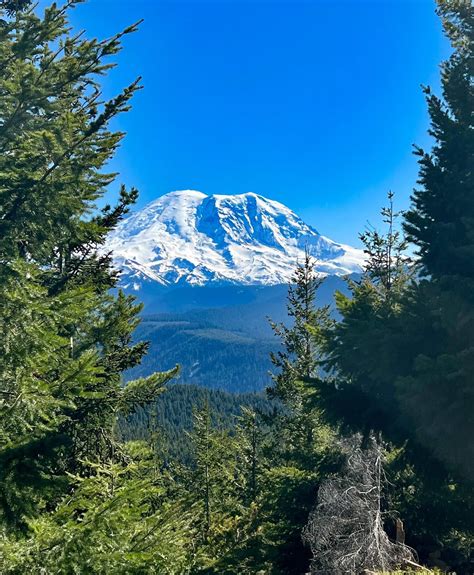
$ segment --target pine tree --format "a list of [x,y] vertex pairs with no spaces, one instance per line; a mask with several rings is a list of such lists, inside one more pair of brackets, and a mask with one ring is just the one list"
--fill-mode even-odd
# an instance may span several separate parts
[[32,2],[32,0],[2,0],[0,3],[0,9],[4,9],[9,16],[13,15],[17,12],[21,11],[28,7]]
[[453,55],[441,66],[442,99],[425,88],[431,122],[430,133],[435,142],[431,153],[418,149],[420,169],[419,188],[413,193],[411,210],[407,213],[405,227],[410,239],[417,247],[423,279],[414,291],[406,311],[407,327],[413,334],[412,364],[398,384],[405,411],[420,440],[454,471],[474,480],[474,444],[464,438],[474,436],[474,383],[473,379],[474,359],[474,177],[474,121],[474,8],[471,2],[439,0],[438,12],[443,21],[445,31],[453,47]]
[[31,517],[55,508],[69,484],[72,473],[89,473],[95,463],[120,459],[120,449],[114,437],[115,418],[153,399],[173,373],[160,374],[122,386],[121,372],[136,365],[147,349],[145,344],[133,344],[131,336],[141,308],[123,294],[111,295],[110,289],[116,285],[117,273],[111,266],[111,257],[102,248],[107,233],[114,228],[138,196],[136,190],[120,189],[118,205],[97,210],[96,203],[116,177],[103,171],[124,135],[107,128],[112,118],[129,109],[131,96],[140,88],[137,80],[111,100],[103,101],[98,79],[114,65],[108,59],[118,53],[123,36],[135,31],[135,25],[105,41],[83,39],[82,34],[72,36],[67,19],[68,12],[78,1],[72,0],[60,8],[55,3],[40,16],[25,1],[0,3],[0,354],[0,522],[25,529]]
[[[474,142],[472,124],[473,9],[469,1],[440,1],[438,10],[454,48],[453,56],[442,67],[443,101],[426,89],[435,145],[431,154],[418,150],[420,157],[420,189],[414,192],[412,209],[405,215],[405,231],[418,248],[420,281],[409,283],[404,264],[390,248],[393,232],[389,229],[378,250],[378,237],[365,234],[369,259],[366,277],[358,286],[353,286],[353,299],[338,295],[337,302],[342,318],[330,337],[330,364],[342,375],[336,388],[325,388],[339,405],[344,420],[362,426],[377,427],[396,442],[409,438],[435,455],[453,471],[474,477],[472,444],[463,439],[473,433],[472,408],[474,404],[472,370],[474,351],[472,266],[468,263],[472,249],[474,215],[472,170]],[[383,268],[390,252],[401,290],[386,289],[390,266]]]
[[321,323],[328,321],[328,307],[316,308],[315,302],[317,290],[323,280],[317,277],[315,270],[315,263],[306,248],[304,262],[298,264],[288,289],[287,313],[292,323],[291,327],[269,321],[276,336],[281,339],[282,349],[276,353],[271,354],[272,363],[280,371],[273,375],[274,385],[267,390],[269,396],[283,401],[291,408],[298,408],[301,404],[305,386],[313,379],[318,367],[317,349],[311,329],[318,329]]
[[322,422],[320,411],[314,400],[318,393],[323,376],[320,367],[325,357],[322,349],[323,335],[332,323],[329,307],[317,308],[317,291],[323,280],[317,276],[314,260],[307,249],[304,261],[298,264],[288,290],[287,310],[291,325],[271,323],[275,334],[280,338],[282,349],[271,356],[273,363],[278,370],[273,376],[274,385],[267,390],[269,397],[278,400],[274,412],[263,419],[269,424],[270,432],[264,451],[268,459],[268,468],[263,479],[264,487],[261,506],[262,528],[262,545],[269,557],[276,555],[273,563],[277,572],[296,573],[307,572],[310,556],[301,539],[301,533],[313,504],[318,483],[322,475],[333,469],[333,431]]
[[[437,537],[439,549],[449,545],[459,548],[459,558],[466,553],[463,542],[472,536],[473,489],[465,479],[474,477],[472,443],[465,440],[473,434],[472,410],[474,403],[472,376],[473,339],[473,300],[472,265],[467,263],[472,247],[472,170],[473,160],[472,111],[473,94],[472,89],[473,8],[470,2],[440,1],[438,10],[454,48],[453,57],[442,67],[443,101],[427,90],[435,146],[431,154],[420,152],[420,189],[414,192],[412,208],[405,216],[405,233],[418,249],[419,264],[414,274],[407,276],[404,263],[399,269],[399,288],[387,290],[387,273],[373,237],[368,237],[369,266],[362,282],[353,285],[353,297],[336,296],[341,320],[328,335],[329,367],[334,367],[336,382],[322,385],[318,399],[325,415],[352,430],[379,430],[401,450],[395,480],[406,498],[401,505],[411,541],[421,551]],[[382,244],[381,254],[389,254],[390,228]],[[456,536],[452,531],[452,524],[457,524]]]
[[235,441],[226,430],[221,429],[213,422],[209,403],[206,399],[203,407],[195,411],[193,430],[191,434],[195,459],[195,468],[193,473],[192,486],[193,493],[198,495],[198,499],[202,507],[202,532],[204,541],[208,541],[214,530],[219,530],[219,521],[225,513],[237,513],[236,503],[234,499],[236,483],[240,485],[241,483],[236,476],[236,456]]
[[256,501],[261,489],[261,478],[264,466],[263,446],[265,434],[264,426],[259,415],[255,410],[242,406],[242,415],[237,419],[236,434],[237,446],[239,455],[241,471],[243,478],[243,490],[242,497],[243,501],[246,505],[250,505]]
[[474,104],[473,72],[474,32],[474,10],[470,0],[438,0],[438,13],[443,22],[445,32],[454,50],[450,57],[441,67],[442,98],[434,94],[429,87],[425,88],[431,123],[430,134],[435,140],[431,153],[416,147],[416,152],[420,158],[419,189],[414,191],[412,198],[412,208],[407,212],[405,228],[411,241],[417,246],[423,272],[428,277],[438,280],[460,281],[474,278],[472,262],[474,255],[474,177],[472,169],[474,158],[473,114]]
[[17,575],[21,573],[47,573],[53,575],[68,573],[115,573],[122,575],[133,573],[166,573],[177,575],[189,572],[195,562],[197,531],[194,520],[197,508],[180,496],[171,474],[164,472],[157,474],[152,450],[138,442],[129,442],[123,449],[124,461],[96,463],[88,476],[76,476],[71,479],[73,487],[53,511],[29,520],[31,530],[28,537],[12,537],[5,540],[0,529],[0,560],[2,575]]
[[388,205],[381,210],[382,221],[386,228],[386,232],[382,233],[374,227],[370,227],[359,236],[364,246],[364,251],[367,257],[365,269],[366,276],[378,290],[382,298],[389,304],[393,303],[393,298],[399,298],[406,288],[408,282],[414,274],[411,264],[411,258],[407,256],[408,241],[400,229],[398,223],[404,212],[397,212],[394,208],[394,194],[391,190],[388,194]]
[[329,306],[318,308],[316,304],[316,293],[323,280],[317,277],[314,260],[306,249],[304,262],[298,264],[288,290],[287,312],[292,325],[270,323],[274,332],[281,340],[281,349],[276,353],[271,354],[272,363],[280,370],[272,376],[275,385],[267,389],[268,396],[279,401],[273,415],[268,418],[272,425],[275,454],[279,451],[282,461],[303,466],[307,470],[313,470],[315,463],[314,458],[320,459],[317,437],[322,428],[320,420],[312,399],[321,376],[320,366],[324,358],[321,347],[323,333],[332,323],[329,312]]
[[344,425],[347,429],[368,432],[375,429],[395,434],[397,426],[400,422],[394,379],[404,365],[405,350],[395,346],[400,339],[400,314],[415,272],[406,253],[407,244],[399,223],[402,214],[394,210],[393,194],[389,192],[389,205],[381,210],[384,230],[370,228],[360,235],[367,258],[364,272],[360,280],[349,280],[350,296],[337,291],[335,299],[340,319],[324,331],[325,368],[332,375],[321,382],[317,400],[330,422]]
[[202,494],[202,501],[204,512],[204,531],[205,535],[210,531],[212,523],[211,520],[213,512],[213,500],[214,482],[215,478],[214,469],[218,463],[215,457],[212,449],[215,445],[211,423],[211,418],[208,401],[203,409],[195,413],[194,434],[194,445],[196,456],[196,470],[198,478],[198,487]]

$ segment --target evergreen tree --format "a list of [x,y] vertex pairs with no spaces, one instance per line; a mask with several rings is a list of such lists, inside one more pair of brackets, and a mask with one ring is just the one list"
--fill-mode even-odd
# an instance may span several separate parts
[[[141,309],[132,298],[113,290],[118,279],[102,243],[134,202],[138,192],[121,187],[118,205],[98,211],[96,205],[116,176],[104,170],[124,135],[108,129],[111,119],[128,109],[139,80],[109,101],[103,101],[98,80],[112,65],[108,58],[118,52],[123,36],[135,30],[135,25],[104,42],[71,35],[66,14],[79,0],[69,0],[64,7],[50,6],[40,18],[28,0],[0,0],[0,563],[4,573],[228,573],[298,574],[308,570],[310,557],[300,538],[321,481],[337,467],[333,428],[321,423],[323,417],[351,430],[381,430],[391,442],[386,469],[392,484],[388,494],[402,515],[412,543],[425,545],[423,553],[452,546],[460,573],[472,572],[468,554],[472,541],[474,500],[471,487],[461,477],[472,477],[472,406],[474,275],[472,271],[474,220],[472,191],[472,83],[473,7],[462,0],[439,0],[439,9],[455,51],[443,68],[443,101],[427,91],[435,146],[431,155],[419,150],[421,189],[415,192],[405,227],[410,239],[418,246],[422,279],[415,282],[392,203],[382,212],[388,232],[369,231],[362,235],[369,261],[361,282],[351,282],[352,298],[337,294],[340,322],[331,321],[328,308],[315,308],[318,283],[309,253],[298,267],[289,290],[288,305],[291,326],[271,324],[283,347],[271,357],[277,370],[269,395],[278,402],[274,412],[260,416],[245,408],[237,424],[222,428],[207,403],[195,415],[189,443],[183,443],[189,467],[161,456],[156,435],[137,430],[152,444],[120,441],[121,422],[149,421],[149,407],[175,370],[124,384],[122,372],[138,365],[148,346],[132,340]],[[375,519],[381,535],[381,491],[367,491],[364,479],[359,501],[366,502],[376,493]],[[329,530],[349,524],[329,515]],[[341,500],[344,504],[352,486],[343,482]],[[179,406],[167,419],[185,420]],[[235,400],[227,410],[228,421],[235,416]],[[332,554],[332,538],[323,548]]]
[[[409,373],[414,356],[422,345],[428,345],[432,334],[419,314],[413,315],[413,296],[419,289],[414,276],[416,271],[403,253],[405,242],[396,220],[387,215],[385,232],[370,230],[362,235],[368,257],[366,272],[360,281],[350,283],[352,298],[337,293],[336,302],[341,319],[326,332],[327,369],[332,375],[318,382],[318,392],[313,398],[325,419],[347,433],[361,430],[366,438],[372,431],[381,432],[390,442],[389,463],[386,470],[390,480],[387,495],[393,500],[405,523],[409,543],[417,549],[423,559],[427,559],[428,554],[450,546],[458,548],[458,558],[465,557],[466,549],[463,541],[468,540],[472,525],[473,498],[469,486],[459,482],[434,458],[435,446],[423,446],[417,437],[416,426],[407,420],[404,401],[398,386],[403,374]],[[386,215],[393,211],[392,205],[381,212]],[[387,282],[389,267],[391,271],[391,283]],[[459,531],[453,534],[454,523]]]
[[382,298],[390,305],[393,299],[402,296],[408,282],[413,276],[413,269],[410,265],[412,260],[407,256],[408,240],[399,228],[398,223],[404,212],[396,212],[394,208],[394,194],[391,190],[388,194],[388,205],[381,210],[382,221],[386,227],[386,232],[382,233],[375,228],[371,227],[361,234],[360,238],[364,246],[364,251],[367,257],[365,270],[366,278],[371,280],[373,286],[377,288]]
[[191,435],[193,443],[195,456],[195,466],[192,482],[192,490],[198,497],[202,506],[202,530],[204,542],[208,540],[212,535],[214,531],[219,529],[219,519],[222,520],[222,513],[228,512],[233,513],[237,512],[235,498],[235,484],[240,482],[236,475],[236,454],[234,442],[227,430],[223,430],[213,424],[208,401],[206,401],[203,407],[194,413],[194,427]]
[[474,8],[471,2],[439,0],[437,9],[454,52],[441,68],[442,99],[425,88],[431,121],[430,133],[436,142],[430,154],[418,148],[420,168],[419,189],[413,193],[411,210],[406,214],[405,227],[410,239],[417,247],[423,279],[415,290],[407,308],[407,328],[414,334],[410,368],[398,383],[405,411],[420,440],[454,471],[474,481],[474,444],[464,439],[474,435],[474,383],[473,379],[474,357],[474,268],[472,264],[474,253],[474,147]]
[[[428,551],[440,550],[448,544],[459,549],[458,560],[466,552],[463,541],[472,539],[472,510],[474,503],[472,488],[465,480],[474,478],[472,444],[464,439],[473,433],[472,337],[473,301],[472,267],[464,259],[471,249],[472,221],[472,90],[473,8],[469,2],[447,2],[440,0],[438,10],[454,48],[452,58],[442,67],[443,101],[427,91],[435,145],[431,154],[420,152],[420,189],[414,193],[412,208],[405,216],[405,230],[409,238],[418,248],[419,266],[407,275],[407,266],[390,248],[393,231],[388,217],[388,231],[378,248],[379,237],[364,234],[369,260],[365,276],[360,283],[352,285],[353,298],[337,295],[337,304],[342,320],[328,333],[329,366],[335,369],[336,384],[323,381],[318,399],[325,415],[353,430],[379,430],[400,449],[394,479],[407,498],[401,505],[410,542],[426,557]],[[387,284],[389,253],[398,279]]]
[[115,573],[121,575],[148,573],[179,575],[191,572],[199,555],[195,542],[199,535],[193,521],[197,509],[187,500],[183,499],[177,486],[170,473],[156,471],[156,464],[151,450],[146,445],[131,441],[123,449],[124,461],[96,463],[88,477],[76,476],[71,479],[73,488],[54,510],[29,520],[30,532],[28,537],[3,539],[0,529],[0,554],[1,572],[5,575],[20,575],[28,572],[55,575],[68,573],[91,574]]
[[321,415],[314,399],[317,394],[322,377],[320,367],[325,357],[322,349],[323,335],[332,323],[328,307],[316,308],[317,290],[323,280],[317,277],[314,260],[306,249],[305,259],[297,267],[288,289],[287,311],[291,322],[290,326],[271,323],[275,334],[281,339],[282,349],[271,356],[273,364],[280,370],[273,376],[274,385],[267,390],[270,397],[279,401],[274,412],[264,418],[269,424],[270,432],[264,451],[268,459],[268,468],[263,478],[264,486],[261,507],[262,529],[265,541],[262,545],[273,562],[275,572],[296,573],[307,572],[310,559],[309,550],[302,544],[301,533],[313,504],[319,481],[323,475],[334,468],[333,431],[322,422]]
[[236,436],[240,461],[241,472],[244,480],[243,485],[243,500],[248,506],[256,501],[261,490],[261,479],[264,467],[263,445],[265,436],[265,432],[263,424],[259,415],[252,409],[242,407],[242,414],[238,419],[236,430]]
[[472,262],[474,254],[474,177],[472,171],[474,160],[473,110],[474,104],[473,70],[474,46],[474,10],[470,0],[438,0],[438,13],[443,22],[445,32],[452,45],[453,53],[441,67],[442,98],[432,93],[429,87],[425,88],[431,123],[430,134],[435,140],[431,153],[416,147],[416,152],[420,158],[419,189],[415,190],[412,197],[412,208],[407,212],[405,228],[411,241],[417,246],[423,273],[432,279],[456,282],[474,278]]
[[103,171],[106,163],[113,155],[123,135],[108,129],[110,119],[129,109],[130,98],[138,88],[138,79],[113,99],[104,102],[97,79],[114,65],[107,60],[119,51],[122,38],[137,28],[133,26],[105,41],[83,39],[82,34],[71,36],[66,13],[78,2],[71,0],[61,8],[54,4],[40,16],[24,2],[1,3],[0,68],[0,321],[2,333],[0,343],[0,523],[27,529],[29,518],[54,509],[69,486],[71,473],[90,473],[97,462],[113,461],[122,456],[114,435],[116,417],[152,400],[174,373],[158,374],[122,386],[121,373],[137,364],[146,350],[146,344],[132,344],[131,336],[141,307],[122,294],[113,297],[109,291],[116,283],[117,273],[111,268],[111,256],[103,251],[105,236],[128,211],[138,192],[121,187],[118,205],[97,211],[96,203],[116,176]]
[[320,376],[320,366],[324,358],[322,351],[322,334],[333,323],[329,314],[329,306],[317,308],[316,303],[317,290],[323,280],[318,278],[314,268],[315,264],[307,249],[304,262],[298,264],[288,290],[287,312],[291,322],[290,326],[270,322],[274,332],[281,340],[282,348],[276,353],[271,354],[272,363],[280,370],[272,376],[275,385],[267,389],[268,397],[281,401],[281,407],[276,407],[272,420],[275,448],[285,463],[296,463],[309,470],[313,470],[315,463],[313,456],[319,459],[320,455],[316,439],[322,428],[318,414],[312,401]]
[[253,552],[251,551],[256,529],[253,503],[248,501],[249,478],[246,472],[248,468],[241,459],[242,452],[246,449],[236,436],[220,426],[214,419],[207,400],[202,407],[194,412],[194,426],[191,436],[194,448],[194,463],[185,482],[188,493],[186,497],[195,510],[195,527],[200,535],[194,542],[197,548],[196,557],[197,572],[213,574],[242,572],[249,574],[253,572]]
[[280,400],[292,407],[297,408],[301,403],[304,387],[314,375],[318,366],[314,341],[310,329],[326,318],[328,311],[328,307],[319,309],[315,307],[316,292],[322,281],[317,276],[314,269],[315,263],[311,257],[308,249],[306,249],[304,262],[298,265],[288,288],[287,312],[292,322],[291,327],[269,321],[274,332],[281,340],[283,349],[270,355],[272,362],[279,372],[273,375],[274,385],[267,390],[269,396]]
[[404,364],[404,349],[399,349],[394,341],[400,329],[400,315],[414,272],[406,252],[407,244],[399,225],[401,214],[394,210],[393,196],[390,192],[388,206],[381,210],[384,227],[383,232],[372,227],[360,235],[367,257],[364,273],[361,280],[349,280],[350,296],[337,291],[335,299],[340,321],[332,323],[324,333],[325,367],[332,376],[321,381],[316,401],[321,406],[327,418],[334,423],[342,424],[348,431],[361,430],[368,433],[373,429],[383,430],[390,436],[396,433],[396,427],[400,424],[399,407],[396,402],[396,391],[393,381],[394,375]]
[[18,12],[23,10],[29,6],[32,2],[32,0],[2,0],[0,3],[0,9],[5,10],[8,15],[11,16]]

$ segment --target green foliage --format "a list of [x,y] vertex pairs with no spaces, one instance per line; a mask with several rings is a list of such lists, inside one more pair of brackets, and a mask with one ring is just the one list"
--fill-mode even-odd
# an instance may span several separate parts
[[292,282],[289,287],[287,304],[288,314],[292,322],[289,327],[284,324],[271,323],[274,332],[281,340],[282,350],[271,355],[272,362],[279,372],[273,374],[274,385],[266,390],[270,398],[278,398],[285,408],[272,415],[275,455],[279,454],[280,460],[284,465],[295,465],[307,470],[314,470],[321,457],[318,446],[321,439],[324,446],[331,433],[329,429],[322,424],[319,413],[314,404],[313,397],[322,376],[320,367],[325,359],[323,349],[323,335],[334,323],[329,314],[329,305],[321,308],[316,307],[317,292],[323,281],[318,279],[314,270],[314,262],[307,251],[305,261],[297,266]]
[[211,417],[208,403],[201,409],[196,411],[194,415],[194,425],[191,437],[194,450],[194,468],[192,480],[197,498],[201,505],[202,511],[203,539],[207,540],[211,532],[222,527],[214,521],[214,508],[228,507],[228,498],[232,496],[233,490],[233,483],[240,481],[236,476],[235,463],[233,451],[232,439],[227,431],[212,426]]
[[320,329],[322,324],[329,321],[329,306],[316,309],[315,304],[316,292],[323,281],[316,277],[314,263],[308,251],[306,251],[304,262],[297,267],[289,287],[288,294],[287,311],[292,325],[288,327],[282,323],[278,324],[269,321],[274,332],[281,340],[283,349],[276,353],[271,354],[272,363],[280,371],[273,375],[274,385],[268,389],[269,396],[280,399],[295,409],[299,409],[304,393],[304,387],[315,374],[319,364],[319,358],[316,357],[317,347],[311,332]]
[[425,274],[435,279],[446,277],[460,280],[463,276],[473,279],[472,260],[474,253],[474,183],[472,169],[474,158],[474,142],[473,123],[474,93],[472,64],[474,36],[474,10],[471,2],[460,0],[438,0],[438,13],[442,20],[445,32],[454,50],[450,58],[441,65],[442,98],[432,93],[430,88],[425,88],[431,123],[430,134],[436,141],[430,153],[417,147],[416,151],[420,158],[420,189],[415,190],[412,197],[412,207],[406,215],[405,227],[411,241],[417,246]]
[[365,253],[367,257],[366,270],[366,277],[371,280],[372,286],[376,288],[382,299],[388,303],[396,306],[396,298],[402,297],[408,283],[413,275],[413,271],[410,267],[411,260],[406,254],[408,242],[397,225],[402,212],[394,212],[394,192],[388,192],[388,206],[381,209],[382,220],[387,229],[385,234],[371,227],[359,236],[365,247]]
[[117,437],[122,441],[138,440],[153,441],[166,461],[177,461],[187,465],[191,465],[194,457],[190,433],[193,429],[195,411],[208,403],[213,426],[235,433],[241,419],[247,411],[268,414],[274,409],[274,405],[263,396],[255,394],[233,394],[218,390],[212,390],[192,385],[174,384],[169,385],[165,393],[159,395],[153,403],[143,407],[138,407],[127,416],[119,416],[116,428]]
[[[235,377],[227,384],[237,389],[260,389],[264,380],[261,358],[271,347],[264,331],[255,336],[255,307],[240,306],[227,314],[232,328],[223,329],[220,310],[200,318],[191,314],[149,317],[134,337],[142,308],[133,298],[113,289],[118,279],[102,243],[137,198],[137,190],[120,189],[118,205],[98,211],[96,205],[116,176],[105,171],[123,135],[108,128],[112,118],[128,110],[138,79],[109,102],[102,99],[99,80],[112,67],[123,37],[136,29],[135,25],[104,41],[71,36],[67,16],[78,0],[47,8],[42,17],[21,0],[0,2],[0,562],[2,573],[120,573],[298,575],[308,570],[310,557],[300,538],[321,482],[341,466],[336,438],[346,431],[382,432],[389,442],[385,496],[388,507],[404,520],[408,538],[424,559],[446,560],[461,573],[472,573],[474,498],[472,494],[472,414],[474,251],[472,88],[473,7],[462,0],[439,0],[439,10],[455,51],[442,69],[443,101],[427,91],[435,145],[431,154],[420,151],[420,185],[404,224],[409,239],[418,247],[421,271],[411,266],[392,202],[382,213],[388,231],[369,230],[362,235],[369,260],[362,281],[349,283],[351,294],[335,296],[340,320],[331,319],[328,307],[317,308],[320,286],[309,253],[297,269],[288,294],[289,324],[270,324],[280,341],[272,359],[275,369],[269,400],[252,394],[234,395],[176,384],[162,395],[166,383],[179,372],[170,360],[178,351],[192,369],[182,377],[202,384],[210,373],[223,379],[231,372]],[[149,345],[139,340],[146,336],[163,341],[164,354],[139,367]],[[218,344],[227,352],[220,365],[211,349]]]
[[[398,266],[393,262],[392,280],[398,288],[393,289],[384,283],[387,268],[371,253],[366,274],[359,283],[352,282],[352,299],[339,294],[335,300],[342,319],[327,332],[328,369],[332,370],[332,377],[320,383],[314,400],[330,423],[340,425],[345,432],[362,431],[367,436],[372,429],[382,433],[391,443],[397,454],[391,461],[387,470],[390,481],[387,496],[395,502],[391,507],[397,509],[406,524],[409,544],[416,548],[425,560],[433,553],[447,545],[458,547],[454,563],[463,564],[470,552],[461,552],[463,538],[472,531],[472,507],[474,503],[472,488],[437,460],[440,447],[453,432],[449,426],[444,429],[442,439],[427,443],[420,441],[420,414],[430,409],[433,417],[442,405],[432,400],[436,390],[436,378],[443,376],[440,371],[432,375],[425,395],[417,395],[415,385],[403,389],[412,373],[414,358],[418,355],[431,355],[449,347],[445,339],[440,337],[440,326],[432,323],[429,318],[433,315],[432,301],[427,295],[428,282],[414,283],[404,265]],[[391,231],[380,244],[387,255]],[[453,445],[453,454],[466,449],[464,445]],[[407,417],[410,404],[416,417],[413,421]],[[428,429],[433,430],[433,418],[424,423]],[[462,433],[459,428],[454,433]]]
[[474,457],[472,442],[465,440],[474,434],[472,414],[474,400],[472,380],[474,287],[472,273],[474,215],[472,169],[474,161],[474,144],[472,124],[473,93],[472,75],[474,10],[470,2],[440,0],[438,8],[454,50],[449,60],[442,65],[443,99],[439,98],[426,89],[434,147],[430,154],[420,151],[420,188],[413,193],[411,210],[404,215],[404,228],[408,238],[417,248],[419,257],[414,268],[408,265],[402,250],[407,246],[403,236],[393,225],[393,206],[383,211],[388,230],[384,235],[373,231],[362,235],[369,258],[363,281],[351,284],[352,298],[338,295],[336,302],[342,320],[327,330],[328,369],[332,370],[333,380],[321,382],[314,400],[328,420],[348,430],[381,431],[402,454],[393,473],[395,486],[391,491],[409,528],[409,542],[420,550],[423,558],[440,551],[463,572],[469,572],[469,546],[464,543],[472,540]]
[[302,545],[301,533],[315,500],[319,479],[337,466],[337,450],[333,449],[334,430],[322,422],[321,415],[313,399],[322,377],[320,367],[324,359],[322,346],[324,334],[334,322],[330,319],[329,307],[316,308],[317,291],[323,282],[316,277],[313,261],[307,250],[304,262],[298,265],[288,291],[288,315],[293,323],[289,326],[272,323],[272,328],[282,343],[282,350],[271,356],[273,364],[279,371],[273,375],[274,385],[267,390],[270,397],[279,399],[285,409],[277,410],[265,419],[270,425],[271,433],[268,439],[267,453],[272,465],[266,476],[267,489],[262,507],[262,522],[267,549],[276,573],[301,573],[307,570],[310,557],[309,550]]
[[145,339],[150,342],[151,353],[147,355],[142,363],[127,373],[127,377],[133,378],[145,376],[155,371],[165,370],[178,362],[182,367],[178,380],[182,383],[209,387],[213,387],[238,393],[257,392],[263,390],[268,380],[268,371],[271,366],[269,355],[275,345],[268,335],[262,336],[251,333],[251,325],[245,332],[241,329],[231,329],[227,322],[230,313],[227,309],[225,314],[219,313],[219,322],[213,318],[211,313],[202,313],[196,318],[192,312],[185,314],[171,314],[143,315],[143,321],[136,333],[136,340]]
[[410,356],[411,364],[407,373],[402,374],[398,384],[406,413],[417,432],[418,440],[431,448],[439,459],[452,470],[474,481],[474,446],[463,439],[474,434],[472,411],[474,403],[474,388],[472,382],[472,371],[474,364],[474,278],[472,260],[474,253],[474,182],[472,168],[474,161],[474,128],[473,124],[474,90],[472,61],[474,57],[474,8],[471,3],[459,1],[439,1],[438,11],[454,50],[451,56],[441,67],[442,99],[425,89],[432,126],[430,132],[435,142],[430,154],[418,148],[420,170],[419,189],[412,195],[412,208],[406,215],[405,229],[418,250],[423,274],[426,278],[413,293],[413,299],[408,305],[406,321],[411,332],[428,343],[417,347]]
[[4,9],[8,16],[13,16],[16,12],[24,10],[32,3],[31,0],[2,0],[0,3],[0,15]]
[[[113,435],[117,416],[154,399],[176,370],[122,385],[122,372],[135,366],[146,351],[146,344],[131,342],[140,309],[130,296],[109,294],[118,277],[102,247],[107,234],[127,212],[138,193],[121,188],[117,205],[97,211],[96,204],[116,175],[104,172],[105,165],[114,153],[123,135],[109,130],[108,124],[116,115],[128,110],[130,98],[138,88],[137,80],[110,101],[103,101],[98,81],[113,65],[108,59],[119,51],[121,38],[135,30],[135,25],[108,40],[84,40],[81,35],[71,36],[66,14],[77,2],[73,0],[61,8],[54,4],[40,16],[22,2],[1,4],[0,63],[0,323],[2,334],[0,341],[0,503],[1,552],[8,555],[1,569],[36,552],[35,565],[42,553],[50,550],[45,541],[54,541],[62,529],[73,547],[89,536],[73,506],[76,496],[92,515],[101,508],[100,496],[101,475],[94,470],[104,468],[121,475],[120,467],[127,457]],[[62,539],[61,547],[66,554],[71,545]],[[101,524],[97,537],[105,537],[105,524]],[[16,549],[16,558],[7,550]]]
[[89,477],[75,476],[71,478],[73,489],[72,495],[61,502],[54,512],[29,521],[30,536],[25,540],[10,540],[0,547],[0,559],[4,574],[37,573],[40,565],[42,571],[52,575],[63,573],[125,574],[134,573],[159,573],[177,575],[192,572],[192,562],[193,508],[177,498],[172,501],[169,496],[176,489],[170,476],[155,473],[156,463],[147,448],[138,444],[129,444],[125,452],[126,463],[95,464]]

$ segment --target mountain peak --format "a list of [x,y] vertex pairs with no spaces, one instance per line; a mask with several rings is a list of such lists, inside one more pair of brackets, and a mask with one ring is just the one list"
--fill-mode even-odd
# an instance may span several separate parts
[[189,189],[184,190],[178,190],[170,192],[158,198],[155,202],[162,200],[165,198],[181,197],[188,198],[202,198],[207,197],[207,194],[197,190]]
[[165,285],[178,284],[204,285],[211,283],[232,283],[269,285],[288,282],[298,261],[302,259],[306,247],[317,261],[316,268],[322,274],[342,275],[360,271],[364,260],[364,252],[335,242],[321,235],[283,204],[251,192],[235,195],[207,195],[197,190],[179,190],[161,196],[136,213],[121,222],[108,241],[107,249],[113,251],[116,265],[123,271],[125,282],[133,284],[138,288],[143,281],[154,281]]

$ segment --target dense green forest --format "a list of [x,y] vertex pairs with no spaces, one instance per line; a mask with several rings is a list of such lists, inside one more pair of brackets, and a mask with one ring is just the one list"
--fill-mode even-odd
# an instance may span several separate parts
[[[201,312],[196,319],[191,318],[189,313],[182,316],[173,316],[169,313],[165,316],[144,315],[136,334],[139,340],[147,340],[150,344],[150,350],[143,362],[125,374],[127,379],[149,375],[155,371],[161,371],[177,363],[181,366],[179,381],[187,383],[223,389],[236,392],[253,392],[262,391],[268,382],[268,372],[271,366],[269,355],[275,345],[275,341],[268,336],[260,337],[240,331],[234,331],[228,328],[214,327],[214,323],[206,319],[207,314]],[[261,323],[265,325],[265,318],[261,317]],[[221,315],[221,322],[226,320]]]
[[[230,286],[209,287],[211,286],[170,289],[154,288],[147,286],[140,290],[140,300],[145,302],[142,319],[134,334],[134,342],[146,340],[149,344],[149,350],[139,365],[125,373],[125,380],[151,375],[155,371],[165,370],[177,364],[181,365],[177,381],[239,393],[263,391],[268,384],[271,366],[270,355],[279,345],[279,341],[272,332],[268,318],[281,322],[288,320],[285,304],[287,286]],[[337,314],[334,305],[334,291],[349,293],[344,279],[330,275],[318,291],[318,305],[331,305],[333,314]]]
[[[430,151],[419,149],[419,181],[407,213],[396,213],[392,193],[383,214],[387,229],[361,233],[368,258],[364,275],[336,295],[337,316],[317,299],[322,287],[309,256],[297,267],[287,295],[287,321],[270,324],[276,337],[271,357],[273,376],[264,398],[203,392],[171,383],[179,368],[135,379],[124,378],[146,355],[149,344],[134,339],[142,305],[117,289],[118,276],[102,246],[107,235],[135,203],[138,191],[121,187],[117,206],[95,207],[117,176],[105,170],[124,134],[110,129],[112,119],[129,110],[139,79],[109,101],[103,98],[99,80],[111,68],[124,36],[136,32],[136,25],[104,41],[71,33],[67,15],[77,0],[39,12],[28,0],[0,0],[0,572],[7,574],[318,574],[337,575],[417,569],[419,564],[464,575],[474,574],[474,384],[474,144],[473,111],[474,7],[467,0],[438,0],[438,12],[454,50],[441,67],[441,96],[425,88],[433,145]],[[181,445],[172,442],[180,427]]]
[[174,460],[190,464],[193,458],[191,436],[195,413],[207,407],[210,412],[212,426],[232,433],[246,410],[252,410],[268,417],[275,409],[282,409],[282,407],[269,400],[262,394],[245,393],[241,394],[203,388],[195,385],[170,384],[165,393],[160,394],[153,403],[138,408],[128,416],[119,418],[117,425],[117,436],[122,441],[153,440],[156,449],[160,449],[164,461]]

